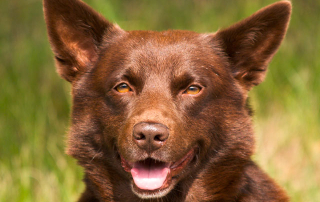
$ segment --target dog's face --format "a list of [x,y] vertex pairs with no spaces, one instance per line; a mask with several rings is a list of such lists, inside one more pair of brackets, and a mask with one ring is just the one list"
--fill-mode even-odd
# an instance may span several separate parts
[[85,167],[88,177],[103,197],[111,193],[109,184],[117,184],[125,190],[129,188],[140,198],[158,198],[166,195],[181,182],[191,180],[188,176],[194,175],[209,166],[228,163],[228,169],[237,170],[249,159],[253,151],[253,141],[250,116],[250,111],[247,106],[247,93],[250,88],[263,80],[267,65],[280,43],[286,30],[290,12],[290,5],[287,1],[275,4],[260,11],[255,15],[229,28],[213,34],[200,34],[188,31],[165,31],[161,32],[145,31],[125,31],[107,21],[83,3],[75,0],[61,1],[46,0],[44,5],[50,40],[56,56],[58,69],[61,76],[72,83],[73,104],[72,121],[69,138],[68,153],[78,159],[81,165]]
[[[99,139],[93,143],[101,145],[95,149],[101,150],[103,156],[112,154],[115,158],[109,163],[108,167],[117,165],[114,169],[122,173],[133,186],[133,191],[142,197],[154,196],[158,197],[168,193],[179,180],[201,165],[201,161],[208,159],[208,155],[213,156],[233,137],[231,129],[239,131],[251,131],[248,119],[248,112],[245,107],[245,97],[241,94],[241,89],[229,72],[226,59],[212,41],[212,36],[180,31],[157,32],[132,32],[126,33],[115,42],[107,47],[108,51],[103,52],[95,67],[74,84],[73,92],[74,96],[74,117],[78,122],[72,125],[72,133],[79,133],[79,128],[95,127]],[[243,155],[247,156],[251,155],[251,132],[237,135],[247,136],[249,142],[237,142],[247,148]],[[84,131],[89,135],[93,132]],[[222,149],[232,149],[227,146]],[[132,174],[125,174],[123,170]]]

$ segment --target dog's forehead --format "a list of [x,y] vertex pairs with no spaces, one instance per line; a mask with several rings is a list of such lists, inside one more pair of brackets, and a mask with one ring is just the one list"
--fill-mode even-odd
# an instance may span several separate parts
[[109,50],[115,49],[110,52],[106,51],[102,57],[106,63],[117,64],[121,61],[122,68],[126,68],[132,71],[141,72],[141,70],[158,73],[167,74],[175,74],[187,69],[194,68],[200,69],[204,67],[207,69],[208,65],[212,67],[215,63],[219,63],[219,58],[214,52],[212,41],[212,34],[200,34],[192,31],[170,30],[161,32],[151,31],[130,31],[110,48]]
[[152,58],[160,60],[164,59],[168,60],[173,59],[179,57],[184,60],[187,60],[194,56],[198,53],[203,51],[204,47],[205,40],[202,40],[205,38],[204,35],[189,31],[173,30],[160,32],[150,31],[137,31],[129,32],[128,41],[128,48],[131,52],[131,56]]

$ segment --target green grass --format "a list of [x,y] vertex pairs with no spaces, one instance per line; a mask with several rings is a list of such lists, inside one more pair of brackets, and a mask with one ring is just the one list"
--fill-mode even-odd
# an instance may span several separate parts
[[[85,186],[81,182],[82,170],[73,159],[64,154],[66,134],[69,122],[70,98],[70,85],[56,75],[43,18],[41,0],[12,0],[10,1],[0,1],[0,128],[0,201],[53,201],[75,201]],[[255,126],[257,138],[257,153],[253,158],[286,189],[294,202],[303,201],[320,202],[320,59],[319,55],[320,51],[320,0],[293,0],[293,15],[288,33],[279,51],[271,63],[266,80],[251,92],[252,104],[255,109]],[[138,1],[120,0],[87,0],[89,4],[101,12],[110,20],[116,22],[124,29],[151,29],[155,30],[174,29],[187,29],[203,32],[213,32],[251,14],[260,8],[274,1],[268,0],[224,1],[226,0],[208,1],[174,0],[160,1],[142,0]]]

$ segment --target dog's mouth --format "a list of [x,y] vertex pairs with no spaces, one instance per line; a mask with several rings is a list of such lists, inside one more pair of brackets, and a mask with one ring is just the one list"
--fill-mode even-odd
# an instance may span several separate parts
[[133,180],[133,189],[136,194],[143,195],[143,198],[149,198],[157,193],[155,197],[159,197],[159,195],[165,195],[172,189],[174,185],[173,181],[177,178],[190,163],[195,157],[197,149],[193,148],[183,157],[179,160],[175,162],[164,162],[156,160],[152,158],[147,158],[143,160],[132,163],[128,162],[121,156],[121,164],[125,171],[131,173]]

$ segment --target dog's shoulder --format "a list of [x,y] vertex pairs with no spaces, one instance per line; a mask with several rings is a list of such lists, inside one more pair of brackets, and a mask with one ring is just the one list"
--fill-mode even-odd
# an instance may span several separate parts
[[253,201],[280,201],[282,202],[289,201],[289,199],[285,192],[281,187],[277,185],[275,181],[270,178],[264,171],[253,162],[251,162],[245,167],[244,171],[242,183],[238,197],[238,201],[244,201],[242,202]]

